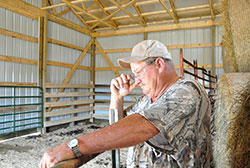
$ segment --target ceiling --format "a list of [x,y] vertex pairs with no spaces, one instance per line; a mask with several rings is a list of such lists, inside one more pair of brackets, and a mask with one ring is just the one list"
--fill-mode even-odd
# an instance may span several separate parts
[[204,20],[213,20],[221,16],[220,15],[221,3],[216,0],[48,0],[48,5],[42,8],[44,10],[48,10],[52,14],[60,17],[66,13],[71,12],[83,23],[84,27],[93,32],[98,32],[106,30],[118,30],[123,28],[140,27],[147,27],[152,25],[175,24],[182,23],[187,21]]

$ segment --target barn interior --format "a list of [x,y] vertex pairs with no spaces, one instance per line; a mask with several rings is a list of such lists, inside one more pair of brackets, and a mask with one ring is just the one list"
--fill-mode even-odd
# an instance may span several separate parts
[[[180,0],[48,0],[0,0],[0,141],[1,145],[16,138],[35,134],[35,137],[49,134],[55,130],[69,126],[92,124],[109,123],[110,81],[123,73],[130,73],[130,69],[123,69],[117,64],[117,59],[129,56],[133,46],[144,40],[157,40],[165,44],[172,56],[176,71],[180,77],[198,80],[206,89],[213,106],[215,131],[214,140],[214,149],[215,167],[241,167],[250,163],[243,158],[249,158],[249,153],[243,149],[249,142],[248,125],[249,121],[250,43],[250,0],[190,0],[186,1]],[[124,104],[127,107],[134,103],[143,93],[139,87],[126,97]],[[240,138],[242,145],[236,145]],[[11,163],[13,167],[18,167],[16,163]],[[242,121],[244,124],[233,125]],[[36,157],[38,161],[41,154]],[[238,134],[245,131],[245,134]]]

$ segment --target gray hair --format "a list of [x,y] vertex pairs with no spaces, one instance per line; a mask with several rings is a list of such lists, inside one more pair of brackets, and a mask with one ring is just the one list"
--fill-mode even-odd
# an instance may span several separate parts
[[171,68],[171,69],[175,69],[173,61],[170,59],[159,57],[151,57],[144,60],[148,66],[149,65],[150,65],[154,63],[157,58],[161,58],[165,61],[166,65],[167,66]]

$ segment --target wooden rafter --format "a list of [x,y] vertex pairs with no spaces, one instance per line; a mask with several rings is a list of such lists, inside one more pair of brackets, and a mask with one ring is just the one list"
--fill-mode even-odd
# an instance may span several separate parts
[[214,4],[213,0],[209,0],[209,4],[211,16],[211,19],[214,20],[214,7],[213,9]]
[[117,77],[121,75],[119,73],[115,68],[115,67],[112,62],[111,62],[109,58],[104,51],[97,40],[95,40],[95,44],[100,52],[103,56],[111,68],[114,73]]
[[176,10],[175,5],[173,1],[174,0],[169,0],[170,5],[172,9],[173,14],[176,22],[176,23],[180,22],[178,20],[178,18]]
[[[64,84],[69,83],[70,80],[74,73],[77,69],[80,63],[86,54],[90,47],[93,42],[93,37],[89,42],[84,50],[77,60],[74,64],[74,65],[63,82]],[[60,93],[66,88],[60,88],[58,91],[58,93]],[[52,102],[56,102],[58,99],[59,98],[54,98],[52,101]],[[47,110],[50,111],[51,111],[52,108],[51,108],[49,109]]]
[[118,3],[117,2],[113,0],[108,0],[115,5],[120,9],[130,16],[131,18],[143,26],[145,26],[145,24],[136,17],[133,15],[127,10]]
[[70,11],[84,24],[88,29],[90,28],[88,24],[86,22],[82,17],[83,16],[79,16],[75,10],[70,7],[69,6]]
[[[54,15],[58,14],[57,13],[55,9],[56,8],[53,8],[51,9]],[[48,0],[49,5],[52,6],[53,4],[52,0]]]
[[93,4],[87,8],[88,11],[94,9],[96,6],[97,8],[97,3],[95,3]]
[[145,19],[141,14],[141,10],[139,9],[140,8],[135,5],[137,4],[133,4],[133,6],[135,9],[143,24],[146,25],[146,20]]
[[[58,7],[65,6],[66,6],[66,3],[60,3],[62,4],[57,4],[50,6],[43,7],[40,9],[45,10],[46,10]],[[74,0],[76,1],[71,1],[71,4],[77,4],[82,2],[87,0]]]
[[164,0],[159,0],[159,1],[163,7],[167,12],[174,20],[175,23],[178,23],[178,21],[176,17],[174,15],[169,9],[163,1]]
[[116,29],[117,28],[112,25],[106,22],[105,22],[99,18],[93,15],[88,12],[87,12],[81,8],[71,3],[66,0],[60,0],[66,3],[68,5],[81,12],[82,12],[87,15],[103,23],[109,27],[113,28],[115,31]]
[[56,16],[61,16],[66,13],[70,11],[70,8],[69,7],[56,14]]
[[[103,2],[99,0],[95,0],[96,2],[99,6],[103,12],[106,16],[109,16],[111,14],[109,12],[104,10],[105,7],[103,3],[101,3]],[[114,25],[116,28],[118,26],[116,22],[110,19],[111,21]]]
[[91,34],[92,37],[104,37],[118,35],[139,34],[137,33],[151,32],[168,31],[172,30],[189,29],[195,28],[210,27],[214,25],[220,25],[222,24],[221,20],[217,20],[213,21],[209,20],[207,21],[203,21],[187,23],[183,23],[166,25],[155,26],[139,28],[129,29],[123,29],[115,31],[97,32]]
[[[101,20],[103,20],[103,21],[111,19],[111,17],[112,17],[120,11],[122,10],[120,9],[116,10],[116,11],[112,13],[108,16]],[[127,8],[128,7],[134,3],[135,3],[136,0],[134,0],[130,2],[124,6],[123,7],[123,8]],[[97,26],[100,22],[98,22],[92,26],[91,29]]]

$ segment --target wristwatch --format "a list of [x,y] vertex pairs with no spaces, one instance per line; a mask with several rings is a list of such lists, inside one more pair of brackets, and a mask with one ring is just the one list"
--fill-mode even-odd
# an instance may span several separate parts
[[74,153],[77,158],[81,157],[82,155],[79,150],[78,145],[78,139],[74,139],[72,140],[67,144],[68,146]]

